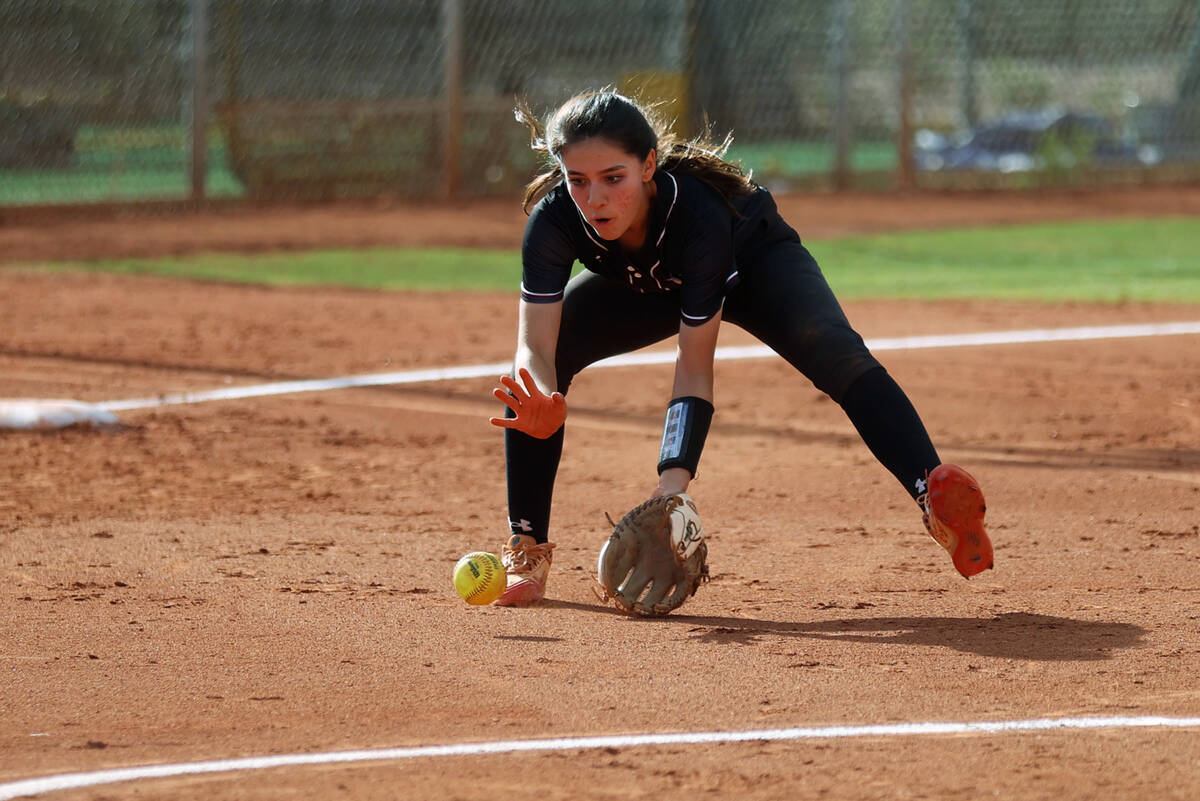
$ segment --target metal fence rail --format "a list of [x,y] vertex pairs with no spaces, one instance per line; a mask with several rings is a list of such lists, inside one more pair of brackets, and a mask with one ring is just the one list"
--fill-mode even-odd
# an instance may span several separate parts
[[1027,186],[1192,180],[1200,177],[1200,0],[609,0],[605,4],[562,0],[30,0],[0,0],[0,206],[253,198],[469,196],[515,192],[535,167],[525,131],[511,118],[515,98],[525,98],[540,112],[579,90],[611,85],[660,104],[682,130],[695,133],[708,119],[717,134],[735,133],[733,154],[776,189],[812,186]]

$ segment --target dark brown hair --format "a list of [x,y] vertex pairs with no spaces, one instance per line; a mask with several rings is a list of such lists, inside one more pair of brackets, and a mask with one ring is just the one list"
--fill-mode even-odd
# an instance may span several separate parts
[[565,146],[595,137],[602,138],[643,161],[652,149],[657,151],[657,168],[675,173],[692,175],[707,184],[730,203],[732,199],[749,194],[756,189],[748,172],[723,158],[733,138],[729,136],[715,145],[709,131],[697,138],[685,141],[675,134],[650,110],[631,99],[609,89],[575,95],[549,115],[544,126],[523,102],[517,105],[514,116],[530,129],[532,150],[543,154],[545,171],[536,177],[526,186],[523,205],[525,213],[563,179],[560,157]]

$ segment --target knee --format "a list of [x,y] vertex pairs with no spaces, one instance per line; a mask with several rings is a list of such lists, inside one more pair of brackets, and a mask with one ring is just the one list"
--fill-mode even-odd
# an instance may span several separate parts
[[859,378],[881,366],[866,346],[861,337],[848,326],[830,326],[820,327],[810,326],[800,335],[801,352],[807,354],[805,373],[818,389],[840,403],[850,388]]
[[578,364],[567,355],[561,351],[556,354],[556,378],[558,391],[566,395],[574,378],[586,365]]

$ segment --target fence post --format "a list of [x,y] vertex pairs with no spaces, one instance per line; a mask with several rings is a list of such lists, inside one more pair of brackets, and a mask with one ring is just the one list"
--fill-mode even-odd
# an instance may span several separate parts
[[835,190],[845,190],[850,184],[850,173],[851,129],[849,94],[850,72],[849,0],[836,0],[832,15],[831,35],[834,58],[835,88],[835,100],[833,128],[834,134],[834,150],[833,183]]
[[685,0],[684,20],[683,53],[681,60],[681,67],[683,75],[683,106],[686,111],[686,117],[682,121],[679,133],[683,136],[691,136],[701,127],[697,122],[695,104],[697,93],[695,88],[697,69],[696,49],[699,29],[698,18],[699,13],[696,0]]
[[191,6],[192,20],[192,90],[190,123],[191,131],[191,168],[190,185],[192,202],[202,202],[206,195],[207,155],[207,137],[209,117],[208,98],[208,68],[207,64],[208,46],[208,0],[192,0]]
[[915,187],[915,179],[912,146],[913,133],[912,129],[913,79],[910,27],[910,0],[896,0],[896,26],[898,43],[899,105],[899,118],[897,150],[899,163],[898,181],[901,189],[908,190]]
[[444,161],[443,168],[445,197],[452,200],[459,196],[460,189],[459,165],[462,129],[462,11],[461,0],[443,0],[443,31],[445,60],[444,93]]
[[976,86],[974,26],[973,13],[974,0],[958,0],[958,22],[960,33],[960,41],[962,68],[961,101],[961,122],[964,128],[973,129],[978,121],[978,104]]

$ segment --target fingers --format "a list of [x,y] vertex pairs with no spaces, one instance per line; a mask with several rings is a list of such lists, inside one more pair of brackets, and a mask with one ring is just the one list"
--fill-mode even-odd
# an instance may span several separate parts
[[524,389],[512,376],[501,376],[499,380],[504,388],[494,388],[493,396],[505,404],[515,417],[508,422],[500,422],[497,417],[490,421],[499,427],[515,429],[539,439],[548,438],[561,428],[565,421],[567,408],[564,395],[556,391],[549,396],[540,390],[528,370],[522,367],[518,372],[525,385]]
[[[500,376],[500,383],[515,397],[521,402],[529,400],[530,396],[511,376]],[[528,375],[526,371],[522,370],[522,373]],[[499,393],[502,390],[494,390]]]
[[526,368],[519,368],[519,374],[530,398],[545,398],[561,395],[557,391],[553,392],[551,396],[547,396],[538,386],[529,372]]
[[533,399],[546,399],[556,407],[565,406],[565,397],[561,392],[555,391],[548,395],[540,389],[530,373],[526,368],[520,368],[518,372],[524,386],[523,387],[512,377],[508,375],[500,376],[499,381],[509,392],[522,401]]
[[493,391],[493,396],[504,404],[515,413],[519,413],[521,407],[521,403],[518,399],[498,388]]
[[[496,387],[493,391],[493,396],[507,406],[518,417],[489,418],[489,422],[494,426],[513,429],[517,428],[522,424],[519,420],[521,401],[508,392]],[[515,383],[507,376],[502,376],[500,380],[506,385]]]
[[543,394],[537,386],[529,371],[525,368],[520,368],[518,372],[522,382],[523,382],[529,395],[532,397],[536,395]]
[[565,404],[565,398],[562,393],[555,391],[549,396],[541,390],[532,376],[526,368],[520,368],[518,372],[524,387],[509,375],[500,376],[499,381],[509,392],[523,402],[532,399],[547,399],[556,406]]

